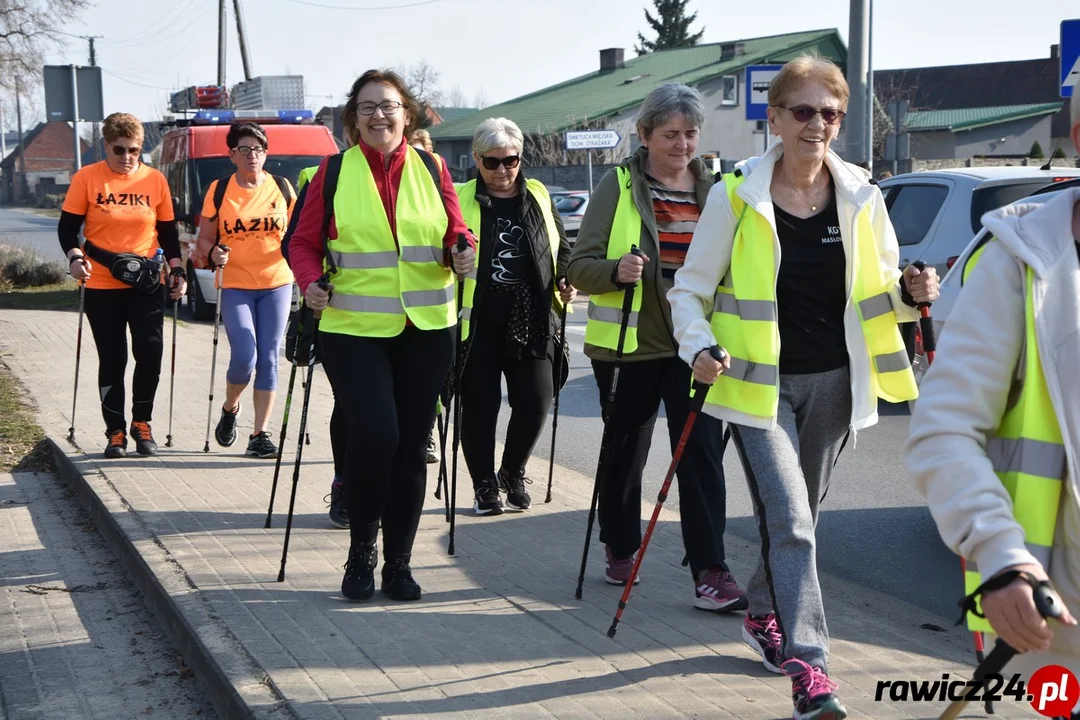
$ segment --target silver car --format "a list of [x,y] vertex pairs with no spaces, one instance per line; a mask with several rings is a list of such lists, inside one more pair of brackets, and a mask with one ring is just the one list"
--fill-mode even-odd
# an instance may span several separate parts
[[590,195],[589,191],[565,191],[552,193],[556,208],[562,219],[567,238],[571,246],[575,244],[582,219],[588,207]]

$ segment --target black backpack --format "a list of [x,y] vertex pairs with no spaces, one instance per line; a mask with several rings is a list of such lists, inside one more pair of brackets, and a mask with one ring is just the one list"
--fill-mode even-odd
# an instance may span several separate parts
[[[215,216],[211,219],[216,221],[229,184],[234,176],[230,175],[223,180],[218,180],[213,197],[213,201],[215,210]],[[291,191],[290,186],[287,180],[281,176],[270,174],[277,185],[282,196],[286,202],[286,210],[292,207],[295,199]]]

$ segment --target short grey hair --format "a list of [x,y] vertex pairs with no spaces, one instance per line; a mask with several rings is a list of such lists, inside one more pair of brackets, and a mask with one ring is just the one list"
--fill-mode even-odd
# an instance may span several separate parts
[[674,83],[667,83],[656,88],[645,98],[639,110],[637,120],[640,135],[645,138],[656,128],[668,121],[673,114],[683,114],[695,128],[701,128],[705,122],[705,107],[700,92],[686,85]]
[[473,135],[472,150],[476,155],[481,156],[490,151],[499,148],[511,148],[519,154],[523,151],[524,139],[523,133],[513,121],[503,117],[490,118],[480,123]]

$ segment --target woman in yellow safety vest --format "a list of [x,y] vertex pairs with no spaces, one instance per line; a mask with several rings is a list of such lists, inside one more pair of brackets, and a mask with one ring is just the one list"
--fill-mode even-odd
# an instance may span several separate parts
[[[706,111],[699,92],[685,85],[665,84],[650,92],[637,114],[637,132],[643,146],[616,168],[605,174],[592,194],[568,267],[569,282],[590,296],[584,351],[591,360],[602,403],[606,402],[614,372],[625,292],[633,287],[632,311],[628,318],[608,441],[616,449],[601,476],[598,503],[601,541],[606,545],[606,582],[624,586],[629,578],[641,540],[641,484],[660,404],[664,404],[671,450],[677,446],[689,409],[692,370],[678,355],[666,292],[684,258],[697,221],[713,183],[713,175],[695,155]],[[745,610],[746,598],[728,570],[723,540],[726,518],[722,423],[708,417],[698,418],[677,470],[682,535],[694,583],[694,607],[709,611]],[[637,245],[644,258],[630,252]]]
[[[899,402],[916,397],[917,388],[897,322],[917,319],[916,303],[934,301],[939,291],[934,268],[899,270],[898,246],[880,190],[869,182],[869,172],[843,161],[828,148],[838,133],[850,93],[841,71],[831,61],[803,56],[786,64],[770,85],[767,110],[770,133],[780,138],[762,156],[746,161],[714,187],[669,296],[681,358],[692,364],[696,380],[712,384],[703,411],[728,422],[750,486],[761,534],[762,558],[747,590],[749,606],[741,634],[770,671],[791,676],[796,718],[846,717],[827,672],[829,641],[815,561],[818,507],[828,488],[831,471],[849,434],[876,423],[878,398]],[[704,351],[717,343],[728,353],[722,365]]]
[[[1080,630],[1068,611],[1061,624],[1047,622],[1037,613],[1031,585],[1012,571],[1027,573],[1036,581],[1050,580],[1072,615],[1080,609],[1080,389],[1077,379],[1077,359],[1080,355],[1080,189],[1066,189],[1043,204],[1026,201],[983,215],[982,222],[989,234],[962,267],[963,288],[950,312],[934,366],[924,376],[912,418],[905,459],[918,491],[926,498],[944,543],[967,560],[967,593],[973,593],[987,580],[992,584],[981,597],[982,618],[968,614],[971,630],[994,632],[1020,652],[1004,676],[1020,673],[1028,682],[1032,672],[1046,665],[1062,665],[1080,677]],[[1072,143],[1080,149],[1080,93],[1072,98]],[[1074,690],[1067,708],[1053,714],[1080,719],[1080,701]]]
[[[461,386],[462,416],[461,445],[474,487],[474,514],[499,515],[504,509],[499,490],[507,492],[507,505],[520,512],[531,508],[531,498],[526,489],[525,467],[546,420],[554,392],[553,366],[561,379],[565,379],[562,339],[558,338],[556,310],[573,301],[577,290],[565,283],[565,268],[571,253],[560,216],[545,185],[520,173],[524,138],[518,126],[504,117],[484,120],[474,132],[472,149],[479,176],[457,188],[465,223],[479,235],[478,267],[474,277],[466,279],[462,336],[468,344]],[[511,411],[499,471],[494,464],[496,427],[502,399],[502,378],[505,374]]]
[[[403,140],[420,118],[420,107],[396,73],[370,70],[354,82],[342,116],[352,144],[340,157],[325,246],[323,234],[328,158],[308,184],[304,207],[289,246],[291,265],[308,307],[321,314],[319,338],[322,361],[347,429],[343,480],[351,542],[341,592],[349,600],[367,600],[374,594],[379,522],[383,533],[382,593],[395,600],[419,600],[422,591],[410,572],[411,552],[422,508],[426,482],[426,444],[438,396],[452,359],[457,309],[457,275],[462,277],[474,267],[475,241],[464,224],[452,180],[445,166],[434,172],[435,161]],[[328,251],[336,269],[326,290],[318,282],[325,272]],[[459,234],[469,241],[464,251],[457,248]]]

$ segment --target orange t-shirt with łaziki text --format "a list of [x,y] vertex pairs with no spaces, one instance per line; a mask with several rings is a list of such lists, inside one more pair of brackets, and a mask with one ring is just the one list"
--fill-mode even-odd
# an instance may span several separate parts
[[[214,196],[218,182],[228,182],[217,220],[217,242],[230,248],[228,263],[222,272],[222,287],[240,289],[273,289],[293,282],[293,275],[281,252],[281,245],[291,214],[292,202],[287,202],[273,177],[265,173],[263,180],[257,187],[248,189],[241,187],[234,176],[212,182],[206,192],[202,213],[204,221],[211,222],[215,214]],[[290,184],[288,188],[293,200],[295,195]]]
[[[132,253],[151,259],[159,247],[156,228],[157,221],[169,222],[174,220],[173,204],[167,181],[160,171],[140,164],[133,173],[126,175],[113,172],[104,160],[81,168],[73,177],[62,207],[63,211],[85,217],[83,235],[96,246],[112,253]],[[102,290],[127,289],[131,287],[112,277],[108,268],[90,258],[92,273],[86,284],[86,288]]]

